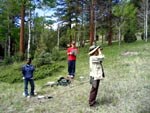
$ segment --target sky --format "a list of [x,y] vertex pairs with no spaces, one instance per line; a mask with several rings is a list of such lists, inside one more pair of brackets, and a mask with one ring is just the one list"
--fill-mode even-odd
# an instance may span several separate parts
[[[36,13],[38,13],[38,16],[45,16],[43,15],[47,16],[51,16],[55,13],[54,12],[53,10],[45,10],[45,11],[40,9],[36,9],[35,12]],[[58,23],[57,22],[53,24],[52,27],[55,31],[56,30],[58,25]],[[56,18],[52,17],[52,20],[56,21]]]

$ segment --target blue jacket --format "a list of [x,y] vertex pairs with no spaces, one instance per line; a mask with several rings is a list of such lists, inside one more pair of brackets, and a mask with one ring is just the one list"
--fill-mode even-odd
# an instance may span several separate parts
[[22,73],[24,78],[32,78],[33,77],[33,73],[35,69],[33,65],[29,64],[31,65],[27,64],[23,66],[22,69]]

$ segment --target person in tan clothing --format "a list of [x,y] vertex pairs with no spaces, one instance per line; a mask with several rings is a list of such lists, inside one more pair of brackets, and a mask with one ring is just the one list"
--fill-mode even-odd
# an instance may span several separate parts
[[94,45],[90,47],[89,52],[90,57],[89,59],[90,75],[90,82],[92,86],[89,97],[89,104],[90,106],[94,106],[96,103],[96,99],[98,91],[100,80],[102,80],[104,77],[104,72],[102,64],[103,58],[104,60],[104,55],[103,55],[101,50],[103,49],[99,46],[96,46]]

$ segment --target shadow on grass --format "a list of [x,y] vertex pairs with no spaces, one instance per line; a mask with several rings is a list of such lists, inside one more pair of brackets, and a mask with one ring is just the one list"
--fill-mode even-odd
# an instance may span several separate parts
[[138,113],[150,113],[150,109],[148,110],[144,110]]
[[147,105],[146,109],[141,110],[139,113],[150,113],[150,106],[148,107]]
[[112,104],[114,106],[117,104],[118,100],[118,98],[117,97],[113,97],[109,96],[111,97],[103,97],[97,100],[101,105],[107,105]]

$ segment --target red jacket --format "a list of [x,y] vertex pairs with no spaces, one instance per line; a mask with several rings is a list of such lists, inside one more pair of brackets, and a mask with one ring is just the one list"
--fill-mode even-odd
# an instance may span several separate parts
[[76,60],[76,56],[78,52],[76,47],[73,48],[71,47],[67,49],[68,60]]

